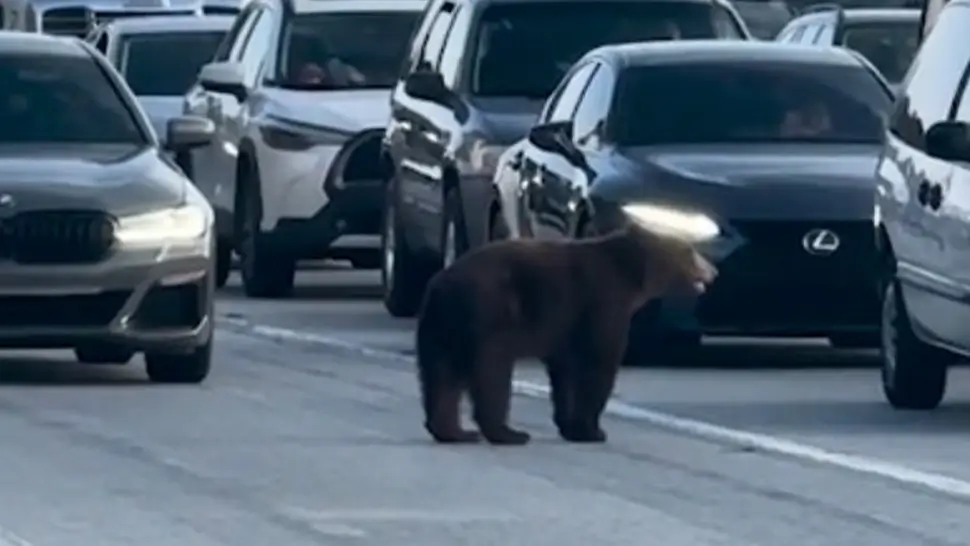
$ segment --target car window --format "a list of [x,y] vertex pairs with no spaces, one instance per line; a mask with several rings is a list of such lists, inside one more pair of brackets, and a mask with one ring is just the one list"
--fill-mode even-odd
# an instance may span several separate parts
[[872,23],[856,23],[846,27],[844,33],[843,45],[859,52],[869,60],[883,75],[889,82],[897,83],[902,80],[916,52],[918,45],[918,24],[915,20]]
[[[603,44],[672,39],[715,38],[726,29],[717,23],[715,14],[726,9],[715,3],[657,1],[648,2],[610,2],[606,10],[602,2],[590,1],[512,3],[492,5],[485,10],[473,47],[471,93],[478,96],[507,96],[542,99],[548,96],[575,61],[588,51]],[[728,29],[732,37],[740,37],[737,28]]]
[[581,146],[595,146],[602,134],[610,107],[612,96],[614,76],[612,70],[606,66],[601,67],[594,73],[581,98],[578,106],[573,116],[573,132],[575,142]]
[[108,44],[108,36],[107,32],[101,32],[95,42],[95,48],[103,54],[107,54]]
[[448,33],[439,61],[438,70],[449,88],[455,88],[462,64],[466,44],[468,39],[471,21],[471,11],[458,8],[453,16],[453,23]]
[[0,57],[0,143],[12,144],[31,143],[80,143],[145,144],[146,139],[131,109],[104,70],[91,58],[84,56],[47,56],[32,54],[12,54]]
[[278,64],[275,82],[283,87],[303,89],[391,88],[395,84],[399,70],[408,49],[408,44],[420,13],[413,11],[383,11],[379,12],[333,12],[295,15],[283,30],[280,60]]
[[543,117],[544,122],[569,120],[573,114],[592,73],[596,70],[598,64],[588,63],[574,71],[556,95],[546,107]]
[[625,69],[610,124],[618,142],[629,145],[689,143],[758,142],[877,143],[881,141],[883,120],[891,104],[891,98],[876,77],[862,66],[757,62],[730,65],[722,63],[638,67]]
[[187,31],[129,35],[122,38],[119,68],[133,92],[137,95],[179,96],[186,92],[195,82],[199,69],[210,60],[224,35],[223,31]]
[[759,0],[736,0],[733,4],[754,37],[764,40],[772,40],[792,18],[793,12],[785,1],[771,0],[767,1]]
[[966,40],[966,29],[970,27],[970,9],[960,4],[948,5],[917,54],[903,81],[899,99],[890,120],[891,131],[911,146],[922,150],[925,130],[935,123],[947,119],[954,102],[954,98],[964,70],[970,60],[970,41]]
[[821,25],[819,30],[814,39],[813,43],[823,45],[833,45],[834,41],[835,28],[834,24],[826,23]]

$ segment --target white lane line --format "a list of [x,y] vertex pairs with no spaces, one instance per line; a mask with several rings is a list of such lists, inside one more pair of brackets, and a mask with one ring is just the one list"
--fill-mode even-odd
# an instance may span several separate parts
[[[899,483],[923,488],[970,501],[970,481],[919,470],[885,460],[838,452],[795,442],[784,438],[726,427],[693,419],[684,418],[635,406],[612,398],[606,409],[607,414],[651,424],[656,427],[709,440],[738,445],[760,451],[883,478]],[[329,336],[277,327],[252,324],[243,319],[220,317],[219,322],[242,328],[256,336],[282,341],[287,340],[328,346],[355,352],[363,356],[410,363],[415,362],[412,356],[366,347]],[[550,392],[548,385],[529,381],[515,380],[512,387],[516,394],[536,398],[547,398]]]

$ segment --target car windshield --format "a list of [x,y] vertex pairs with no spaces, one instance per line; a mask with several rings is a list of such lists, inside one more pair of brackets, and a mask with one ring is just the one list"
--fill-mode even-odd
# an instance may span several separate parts
[[78,55],[11,54],[0,57],[0,143],[77,143],[146,144],[147,138],[135,118],[131,109],[105,71],[91,57]]
[[622,75],[610,122],[612,132],[620,145],[643,145],[701,143],[763,142],[875,143],[882,138],[882,122],[891,105],[891,97],[882,84],[865,68],[799,63],[692,64],[628,68]]
[[296,16],[285,31],[277,83],[287,88],[331,90],[354,88],[391,88],[396,82],[397,76],[408,50],[408,44],[420,14],[412,11],[386,12],[319,13]]
[[174,31],[159,33],[126,35],[121,42],[119,58],[119,67],[129,86],[137,96],[176,96],[184,94],[195,82],[200,68],[211,60],[226,31],[208,30],[206,31]]
[[915,20],[909,21],[855,24],[846,27],[844,39],[844,45],[863,54],[883,75],[889,81],[895,83],[901,82],[915,55],[918,45],[919,22]]
[[574,62],[591,49],[605,44],[667,39],[714,38],[736,39],[740,37],[740,31],[732,15],[721,6],[713,2],[624,2],[602,1],[572,2],[534,2],[492,6],[485,11],[474,51],[471,91],[475,96],[504,96],[543,99],[549,95]]
[[793,12],[787,2],[778,0],[737,0],[732,2],[754,37],[764,40],[772,40],[778,33],[793,17]]

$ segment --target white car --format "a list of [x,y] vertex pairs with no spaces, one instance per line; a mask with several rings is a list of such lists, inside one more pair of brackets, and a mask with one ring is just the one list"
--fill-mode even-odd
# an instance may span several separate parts
[[211,60],[234,19],[230,16],[166,16],[115,20],[97,28],[85,39],[103,53],[122,75],[148,114],[158,134],[164,136],[167,121],[182,114],[184,94],[194,85],[200,68]]
[[185,96],[185,113],[208,117],[217,125],[216,138],[210,146],[192,151],[190,167],[195,182],[216,207],[222,248],[234,247],[240,256],[240,269],[246,294],[252,297],[282,297],[291,293],[297,260],[326,258],[349,259],[358,267],[378,267],[380,259],[377,246],[383,194],[379,155],[381,141],[390,111],[390,94],[409,48],[412,32],[426,3],[422,0],[252,0],[239,16],[214,61],[201,69],[198,84]]
[[[0,23],[5,30],[15,30],[81,37],[88,35],[96,26],[116,19],[149,16],[180,15],[202,15],[206,7],[201,0],[3,0],[0,4]],[[225,2],[239,0],[211,0]]]

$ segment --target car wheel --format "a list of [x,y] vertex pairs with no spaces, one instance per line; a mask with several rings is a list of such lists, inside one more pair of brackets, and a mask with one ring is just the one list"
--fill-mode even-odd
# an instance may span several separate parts
[[246,168],[244,176],[250,177],[250,182],[244,186],[242,204],[240,228],[240,269],[245,295],[254,298],[281,298],[291,295],[294,285],[296,264],[294,259],[274,251],[260,230],[260,221],[258,187],[258,174],[254,165],[249,164]]
[[446,194],[444,215],[442,223],[442,228],[440,248],[442,249],[442,267],[447,268],[468,251],[469,245],[460,196],[456,189],[451,189]]
[[75,348],[74,352],[77,360],[82,363],[91,364],[127,364],[136,352],[122,347],[112,346],[83,346]]
[[858,349],[877,348],[880,344],[880,335],[877,333],[843,333],[841,334],[834,334],[829,337],[829,341],[833,347],[843,349]]
[[152,382],[170,384],[197,384],[203,382],[209,374],[211,369],[212,347],[212,338],[208,342],[189,353],[180,354],[162,353],[146,353],[145,358],[147,375]]
[[389,183],[385,201],[381,234],[381,265],[382,297],[385,308],[392,317],[409,318],[416,316],[419,310],[427,283],[440,267],[431,261],[413,252],[409,247],[406,239],[401,231],[400,220],[397,213],[397,203],[393,182]]
[[232,244],[227,240],[220,239],[217,244],[216,255],[215,278],[215,283],[216,287],[220,288],[225,286],[231,271],[232,255]]
[[952,353],[923,342],[915,334],[903,300],[898,281],[888,282],[883,296],[880,349],[882,364],[882,383],[884,395],[891,406],[897,409],[928,410],[938,407],[945,395],[948,367],[957,359]]

